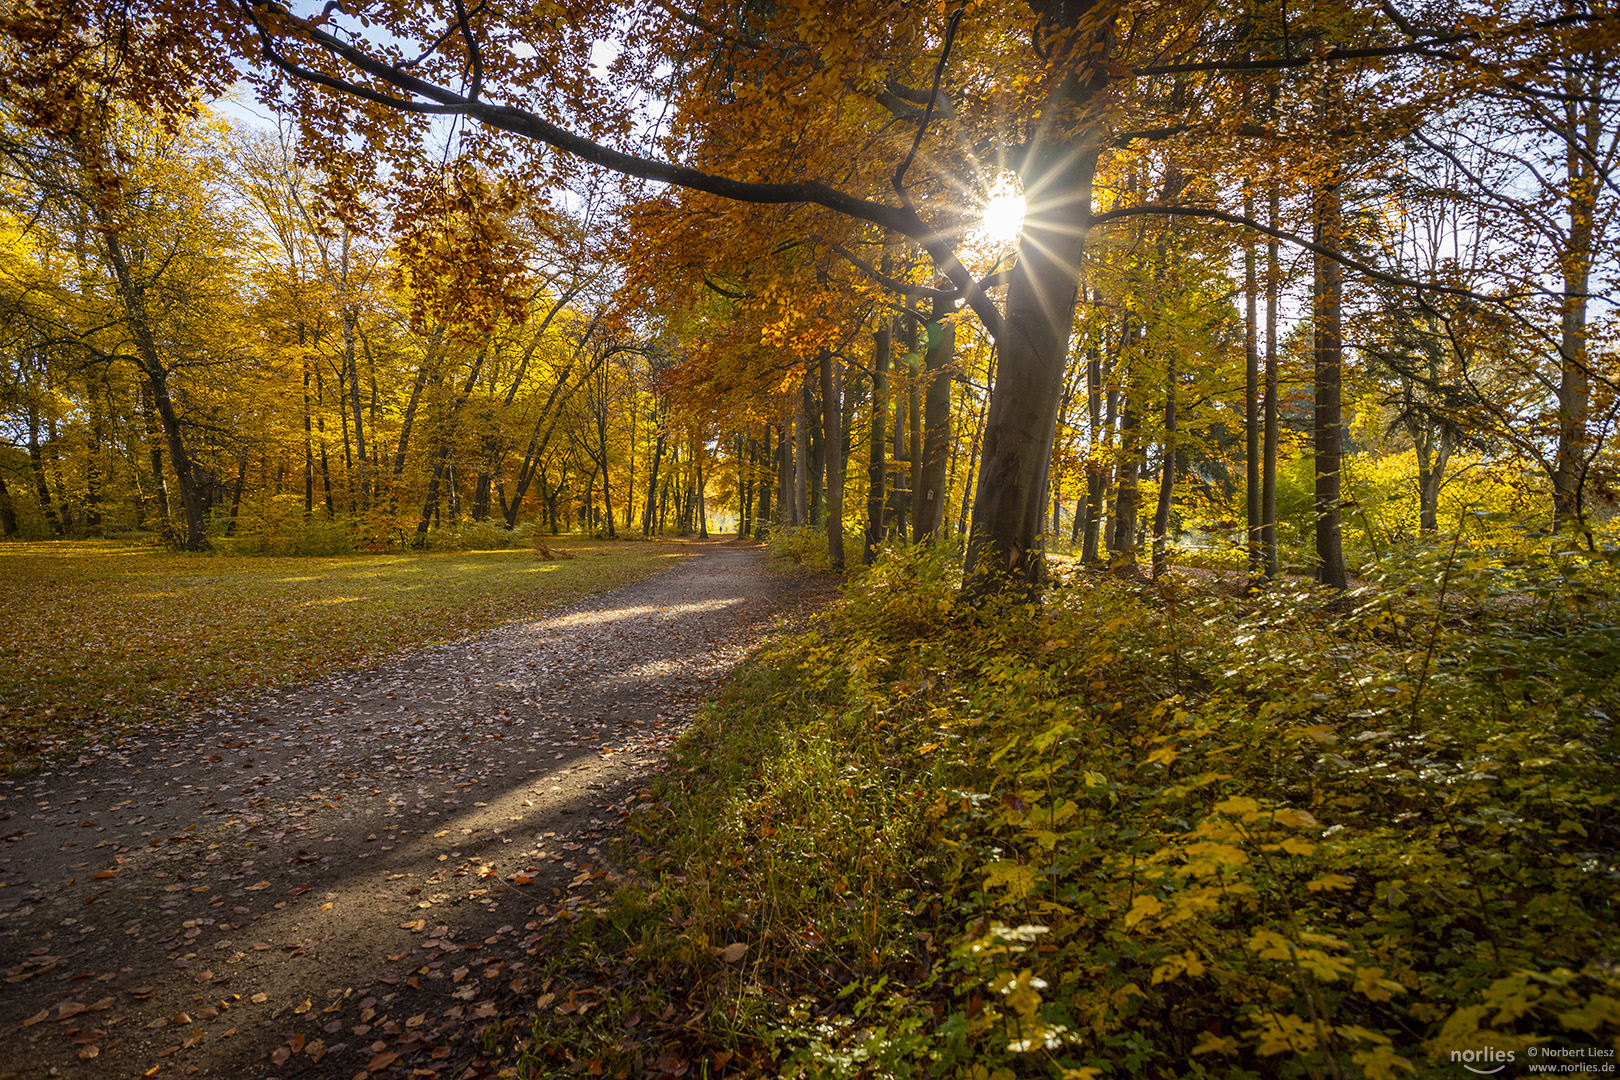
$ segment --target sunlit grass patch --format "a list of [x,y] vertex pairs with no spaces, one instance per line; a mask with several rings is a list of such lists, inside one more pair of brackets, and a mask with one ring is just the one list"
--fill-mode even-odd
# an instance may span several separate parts
[[0,626],[0,769],[8,770],[139,725],[181,720],[216,698],[303,680],[328,671],[535,614],[592,593],[610,590],[669,566],[670,545],[570,541],[571,560],[544,563],[530,550],[304,557],[182,556],[123,541],[17,543],[0,547],[0,591],[6,598],[6,619]]

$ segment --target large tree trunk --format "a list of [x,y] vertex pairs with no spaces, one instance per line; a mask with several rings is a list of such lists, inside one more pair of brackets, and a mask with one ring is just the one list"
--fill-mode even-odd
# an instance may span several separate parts
[[[997,375],[990,402],[966,565],[969,592],[980,594],[1008,586],[1036,589],[1044,582],[1044,562],[1039,538],[1043,529],[1046,482],[1078,289],[1078,271],[1089,234],[1093,180],[1098,158],[1100,129],[1088,129],[1073,140],[1038,140],[1020,165],[1025,190],[1041,192],[1039,211],[1026,218],[998,342],[999,357]],[[1066,113],[1092,97],[1100,87],[1087,88],[1070,81],[1054,92],[1053,114]]]
[[[1317,578],[1320,583],[1341,589],[1347,586],[1340,521],[1342,497],[1342,268],[1336,259],[1318,253],[1314,259],[1314,378],[1315,394],[1313,436],[1315,484],[1314,497]],[[1341,236],[1341,192],[1338,184],[1331,179],[1318,189],[1314,241],[1329,252],[1338,252]]]
[[867,523],[862,562],[869,565],[874,561],[877,550],[886,537],[885,512],[887,481],[887,453],[888,371],[891,359],[892,339],[891,325],[886,321],[874,335],[873,354],[871,421],[869,427],[869,449]]
[[825,501],[828,554],[830,566],[836,572],[843,573],[846,558],[843,530],[843,460],[841,450],[841,395],[839,391],[839,376],[831,350],[822,349],[819,360],[823,422],[823,439],[826,484]]
[[916,539],[920,540],[939,536],[945,510],[946,492],[945,474],[951,442],[951,393],[955,335],[954,325],[944,320],[950,312],[949,303],[936,297],[928,330],[928,344],[926,356],[922,440],[913,440],[913,445],[920,450],[920,464],[915,502]]

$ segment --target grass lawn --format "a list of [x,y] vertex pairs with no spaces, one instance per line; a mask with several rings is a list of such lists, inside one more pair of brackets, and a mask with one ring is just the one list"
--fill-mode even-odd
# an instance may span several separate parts
[[563,541],[576,560],[544,562],[531,550],[297,557],[182,555],[117,541],[64,541],[0,545],[0,595],[5,617],[0,627],[0,772],[14,771],[129,729],[182,720],[220,697],[296,682],[412,647],[445,640],[542,611],[646,577],[684,554],[679,544]]

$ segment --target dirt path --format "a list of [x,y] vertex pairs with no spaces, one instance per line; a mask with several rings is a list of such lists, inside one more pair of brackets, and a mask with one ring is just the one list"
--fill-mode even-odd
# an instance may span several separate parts
[[537,621],[517,623],[367,670],[241,704],[186,733],[132,741],[0,788],[0,1078],[71,1077],[460,1076],[475,1055],[478,1025],[525,1012],[525,976],[540,964],[538,930],[576,906],[636,785],[701,701],[783,611],[825,596],[826,588],[765,571],[759,549],[720,543],[692,545],[668,572]]

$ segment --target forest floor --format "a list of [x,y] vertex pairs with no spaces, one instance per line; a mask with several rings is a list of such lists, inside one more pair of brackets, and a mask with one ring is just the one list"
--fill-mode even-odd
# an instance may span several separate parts
[[529,1022],[546,924],[569,920],[609,874],[603,855],[638,785],[722,678],[781,618],[829,598],[828,583],[766,571],[763,550],[734,543],[692,543],[669,571],[560,611],[211,711],[183,729],[130,738],[49,769],[0,781],[0,957],[6,958],[0,990],[0,1078],[99,1076],[247,1077],[458,1076],[497,1040],[498,1026]]

